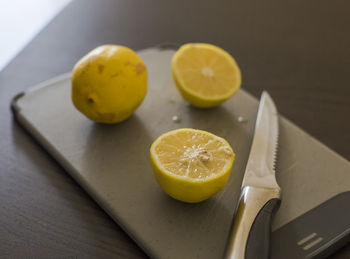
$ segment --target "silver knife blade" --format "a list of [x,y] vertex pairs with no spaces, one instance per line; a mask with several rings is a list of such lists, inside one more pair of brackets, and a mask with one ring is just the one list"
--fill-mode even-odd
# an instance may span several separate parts
[[255,126],[255,131],[247,164],[242,185],[242,189],[246,186],[250,186],[272,188],[280,189],[275,178],[275,161],[278,142],[278,136],[279,132],[278,123],[278,115],[277,110],[273,101],[269,94],[265,90],[262,94]]
[[225,259],[252,259],[259,258],[268,259],[270,255],[270,247],[269,243],[271,231],[271,220],[280,203],[280,188],[276,182],[274,165],[278,139],[278,117],[277,110],[271,98],[267,92],[263,92],[260,102],[255,126],[255,130],[250,152],[243,181],[241,194],[231,228],[224,256]]

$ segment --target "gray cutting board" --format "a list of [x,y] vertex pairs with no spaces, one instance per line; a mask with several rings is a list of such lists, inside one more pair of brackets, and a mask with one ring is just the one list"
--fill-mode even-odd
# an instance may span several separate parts
[[[147,65],[149,76],[149,88],[146,98],[134,115],[125,122],[115,125],[94,124],[73,108],[70,98],[70,76],[65,75],[45,83],[18,98],[14,105],[17,118],[30,132],[76,180],[143,249],[150,256],[156,258],[218,258],[222,256],[237,200],[251,142],[258,104],[257,100],[244,90],[239,90],[235,96],[217,108],[204,110],[193,108],[180,97],[173,83],[170,66],[173,50],[150,49],[138,52]],[[169,198],[158,186],[153,176],[149,156],[150,145],[159,135],[170,130],[183,127],[189,127],[207,130],[227,139],[236,152],[236,159],[230,179],[225,189],[212,198],[199,204],[185,204]],[[277,229],[338,193],[350,190],[350,163],[310,136],[285,118],[280,117],[280,138],[277,168],[277,180],[283,190],[283,198],[281,206],[273,222],[273,230]],[[181,122],[174,122],[171,117],[176,115],[181,117]],[[238,122],[239,115],[245,118],[245,122]]]

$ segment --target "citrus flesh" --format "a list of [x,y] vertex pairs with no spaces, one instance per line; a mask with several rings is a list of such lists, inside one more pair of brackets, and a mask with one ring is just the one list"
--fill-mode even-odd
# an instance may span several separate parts
[[217,106],[234,95],[241,85],[241,72],[234,58],[227,52],[221,48],[211,44],[201,43],[189,43],[181,46],[174,55],[172,61],[172,72],[175,83],[177,87],[184,99],[193,105],[200,108],[205,108]]
[[172,197],[178,200],[191,203],[199,202],[208,199],[222,189],[226,184],[231,172],[235,156],[234,152],[228,142],[224,139],[208,132],[200,130],[186,128],[184,129],[179,129],[168,132],[162,135],[155,140],[151,147],[150,152],[155,178],[163,190]]
[[94,121],[102,123],[108,123],[110,124],[120,122],[128,118],[137,108],[142,102],[146,94],[147,88],[147,72],[146,67],[142,59],[132,50],[126,47],[115,45],[104,45],[98,47],[87,54],[75,64],[72,74],[72,88],[71,95],[74,106],[87,117]]

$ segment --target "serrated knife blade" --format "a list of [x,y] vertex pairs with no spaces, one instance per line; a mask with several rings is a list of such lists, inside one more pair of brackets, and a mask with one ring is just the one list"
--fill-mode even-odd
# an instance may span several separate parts
[[269,258],[270,252],[270,246],[271,220],[280,203],[280,188],[277,183],[275,176],[275,162],[279,132],[278,127],[278,114],[274,102],[268,93],[264,91],[262,94],[258,110],[253,140],[242,184],[241,195],[239,201],[231,227],[224,257],[226,259],[253,259],[257,258],[265,259]]
[[278,140],[278,134],[279,130],[278,125],[278,114],[274,102],[267,92],[263,92],[261,97],[255,127],[255,131],[247,164],[243,180],[242,187],[247,186],[251,186],[273,188],[280,188],[276,182],[275,173],[275,167],[274,169],[277,148]]

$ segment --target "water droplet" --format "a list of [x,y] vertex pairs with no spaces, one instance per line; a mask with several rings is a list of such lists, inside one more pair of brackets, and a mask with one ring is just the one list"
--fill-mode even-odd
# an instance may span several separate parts
[[174,115],[173,117],[172,115],[172,120],[176,123],[182,122],[181,121],[181,117],[178,115]]
[[248,122],[247,121],[244,117],[240,116],[237,118],[237,121],[240,123]]

